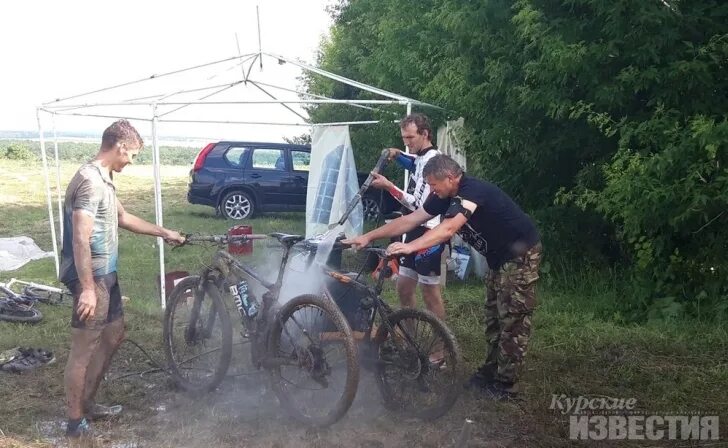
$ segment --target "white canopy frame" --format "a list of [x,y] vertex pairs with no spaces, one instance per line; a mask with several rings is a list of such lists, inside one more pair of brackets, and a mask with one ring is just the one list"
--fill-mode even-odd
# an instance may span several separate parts
[[[63,239],[62,194],[60,186],[60,168],[56,127],[56,116],[90,117],[116,119],[123,118],[151,123],[152,133],[152,156],[154,180],[155,210],[155,223],[163,227],[163,217],[158,130],[160,123],[193,123],[235,125],[298,126],[310,127],[318,126],[362,125],[375,124],[378,120],[347,121],[323,123],[310,123],[307,118],[292,108],[290,105],[335,104],[380,111],[376,106],[389,105],[406,106],[406,113],[410,115],[413,106],[442,110],[440,107],[362,83],[307,64],[298,60],[262,51],[244,54],[147,77],[46,102],[36,108],[36,113],[45,183],[48,211],[57,277],[60,273],[59,254],[52,200],[44,130],[41,118],[41,113],[50,114],[52,121],[56,175],[56,190],[60,238]],[[260,81],[251,79],[251,71],[256,62],[262,67],[264,58],[272,59],[278,64],[290,64],[305,72],[313,73],[384,98],[385,99],[347,100],[334,99]],[[232,66],[218,73],[225,73],[240,67],[242,76],[230,82],[196,86],[121,100],[110,100],[104,99],[86,102],[79,102],[82,98],[110,92],[162,78],[211,67],[233,62]],[[265,104],[279,104],[300,119],[292,122],[281,122],[191,119],[175,118],[174,114],[184,108],[226,105],[250,106]],[[208,98],[237,87],[252,85],[271,99],[265,100],[214,101]],[[162,309],[166,307],[165,266],[165,250],[162,238],[157,237],[159,259],[160,297]],[[149,109],[151,115],[133,117],[121,112],[132,107],[136,110],[141,106]],[[296,94],[298,99],[280,100],[269,89]],[[192,93],[203,93],[198,100],[175,100],[176,97]],[[107,107],[113,108],[111,113],[94,112]],[[408,181],[408,173],[405,171],[405,189]]]

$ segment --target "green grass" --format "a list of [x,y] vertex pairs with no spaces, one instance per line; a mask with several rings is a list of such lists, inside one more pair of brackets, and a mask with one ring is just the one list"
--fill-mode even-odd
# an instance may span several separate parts
[[[457,432],[463,412],[484,424],[475,434],[482,438],[503,437],[522,441],[512,446],[567,446],[568,419],[548,409],[552,394],[637,398],[639,410],[661,414],[696,412],[720,414],[723,421],[722,438],[726,438],[728,396],[728,332],[721,325],[694,321],[623,324],[618,316],[610,318],[610,305],[628,292],[613,272],[552,268],[544,275],[523,379],[525,400],[520,404],[480,404],[466,396],[450,420],[439,423]],[[34,326],[0,323],[0,350],[20,346],[43,347],[54,351],[59,362],[21,376],[0,373],[0,433],[31,439],[40,437],[36,422],[57,418],[63,415],[64,403],[62,380],[68,349],[70,308],[66,306],[42,306],[44,321]],[[158,266],[156,239],[121,231],[119,275],[123,294],[131,298],[126,308],[129,337],[143,345],[157,359],[161,359],[161,315],[157,282]],[[45,251],[51,248],[43,181],[38,166],[2,160],[0,168],[5,174],[0,182],[1,237],[30,235]],[[450,281],[444,293],[449,323],[462,346],[467,365],[473,369],[483,360],[483,284],[476,279],[465,283]],[[233,222],[214,217],[213,209],[186,203],[186,168],[164,167],[163,172],[165,226],[187,232],[224,233]],[[119,381],[112,387],[102,387],[103,397],[123,402],[133,411],[120,423],[135,428],[138,435],[151,406],[175,393],[167,389],[148,392],[142,383]],[[149,220],[154,220],[153,186],[150,167],[134,167],[116,178],[119,197],[127,210]],[[246,222],[258,233],[277,231],[299,233],[304,231],[303,214],[269,214]],[[190,247],[166,252],[166,271],[181,270],[196,271],[211,255],[213,248]],[[17,271],[0,273],[0,282],[12,277],[56,285],[52,258],[31,262]],[[150,369],[146,359],[127,345],[113,363],[117,371]],[[212,428],[209,442],[233,447],[232,424],[217,414],[215,427],[226,427],[224,435]],[[260,263],[274,251],[270,242],[256,242],[253,262]],[[65,185],[77,166],[63,165],[61,183]],[[206,402],[195,412],[215,414],[215,404]],[[176,436],[168,440],[185,440],[187,428],[177,428]],[[155,439],[157,432],[150,429],[145,438]],[[424,426],[407,427],[416,435]],[[188,423],[203,417],[193,413]],[[394,301],[392,288],[388,288],[389,299]]]

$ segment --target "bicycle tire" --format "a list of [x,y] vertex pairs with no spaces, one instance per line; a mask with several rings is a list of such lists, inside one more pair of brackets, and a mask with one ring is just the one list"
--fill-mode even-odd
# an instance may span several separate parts
[[9,322],[22,323],[36,323],[42,320],[43,316],[40,310],[34,307],[30,307],[28,310],[11,309],[0,304],[0,320]]
[[[317,366],[325,365],[330,368],[329,362],[333,357],[328,356],[335,348],[344,359],[346,377],[342,384],[337,384],[337,378],[318,389],[338,396],[330,400],[317,398],[314,407],[319,409],[307,411],[299,408],[295,393],[306,389],[293,389],[291,381],[285,378],[280,363],[269,368],[272,387],[281,404],[294,419],[308,426],[323,427],[333,424],[345,415],[355,398],[359,380],[359,368],[356,345],[351,330],[342,313],[332,301],[316,295],[306,294],[293,298],[281,307],[272,323],[268,337],[268,355],[272,357],[293,356],[294,351],[299,372],[307,370],[306,375],[315,382],[323,383],[322,378],[315,380]],[[332,327],[320,325],[325,321],[319,320],[315,325],[319,328],[307,328],[308,333],[300,332],[310,344],[305,349],[293,341],[288,322],[292,322],[300,327],[295,318],[296,314],[303,320],[302,314],[310,310],[324,314]],[[333,409],[321,411],[319,405],[323,402],[333,402]],[[338,362],[329,372],[340,369],[342,362]],[[290,345],[285,348],[284,333]],[[298,353],[310,354],[308,360]],[[334,391],[338,386],[342,386],[341,392]],[[316,385],[307,391],[312,394]],[[328,348],[329,352],[325,352],[324,348]],[[321,414],[314,415],[318,410]]]
[[[413,321],[417,327],[408,333],[416,344],[420,326],[423,323],[431,328],[433,336],[441,340],[444,363],[434,365],[430,359],[430,354],[437,342],[430,343],[426,353],[421,353],[420,349],[407,340],[403,335],[398,338],[403,347],[399,347],[389,338],[388,329],[383,325],[379,326],[375,338],[376,350],[378,357],[375,376],[385,405],[388,409],[401,412],[407,415],[425,420],[433,420],[440,417],[450,410],[457,400],[462,387],[461,376],[462,357],[457,341],[448,327],[431,312],[408,308],[404,308],[394,312],[387,318],[392,329],[407,327],[403,321]],[[437,398],[431,406],[413,403],[407,398],[414,399],[421,391],[424,398],[428,398],[423,394],[432,392],[432,379],[435,375],[447,377],[444,385],[440,388],[442,396]],[[399,387],[403,391],[406,383],[414,392],[410,398],[405,394],[398,395],[394,390],[397,386],[396,380],[400,380]],[[395,375],[388,375],[388,370],[392,370]]]
[[48,291],[43,289],[29,286],[23,287],[22,295],[45,304],[49,304],[54,305],[62,303],[65,295],[70,297],[70,292],[66,291],[60,293]]
[[[191,394],[200,394],[214,390],[223,380],[230,365],[232,353],[232,328],[230,319],[217,286],[211,282],[206,282],[199,290],[200,276],[191,276],[183,279],[175,286],[170,295],[165,313],[163,333],[165,352],[169,374],[180,388]],[[220,332],[220,347],[201,354],[196,354],[186,360],[182,359],[187,350],[193,351],[201,344],[206,351],[205,342],[212,334],[218,325]],[[211,372],[206,369],[198,369],[187,367],[190,362],[212,352],[219,352],[220,358],[211,363],[214,367]],[[177,326],[176,316],[186,312],[190,314],[189,322]],[[186,374],[186,370],[203,370],[200,378],[192,378]],[[184,351],[179,349],[175,343],[179,338]],[[179,330],[183,331],[180,339]],[[201,315],[206,321],[200,319]]]

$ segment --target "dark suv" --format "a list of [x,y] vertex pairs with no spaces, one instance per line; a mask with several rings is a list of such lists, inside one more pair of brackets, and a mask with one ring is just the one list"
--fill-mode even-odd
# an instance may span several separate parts
[[[195,159],[190,175],[188,198],[189,203],[211,206],[227,218],[239,220],[251,217],[258,212],[281,211],[305,211],[310,159],[310,146],[275,143],[221,141],[209,144],[200,151]],[[372,220],[399,208],[397,202],[386,192],[382,194],[379,190],[369,189],[362,199],[365,219]],[[360,186],[367,177],[367,173],[359,173]]]

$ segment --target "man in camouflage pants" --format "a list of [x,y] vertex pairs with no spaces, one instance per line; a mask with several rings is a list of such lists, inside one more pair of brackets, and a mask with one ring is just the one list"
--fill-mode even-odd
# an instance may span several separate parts
[[[444,215],[441,223],[418,239],[407,243],[393,243],[387,250],[393,254],[407,254],[447,241],[457,232],[472,248],[485,256],[490,268],[486,282],[486,361],[470,378],[467,387],[485,392],[497,399],[513,397],[518,391],[518,370],[522,365],[531,331],[531,317],[536,303],[535,288],[541,256],[540,236],[533,222],[508,195],[495,185],[466,175],[455,161],[444,155],[438,155],[429,160],[422,172],[433,192],[419,209],[382,227],[379,237],[406,232],[412,227],[434,216]],[[359,244],[358,239],[352,239],[350,243]]]
[[513,396],[517,391],[518,369],[523,363],[531,333],[531,319],[536,303],[536,295],[535,286],[538,279],[542,248],[540,242],[523,254],[506,262],[498,269],[489,270],[486,278],[485,333],[487,346],[485,363],[470,379],[469,385],[482,387],[490,382],[496,381],[504,385],[504,395]]

